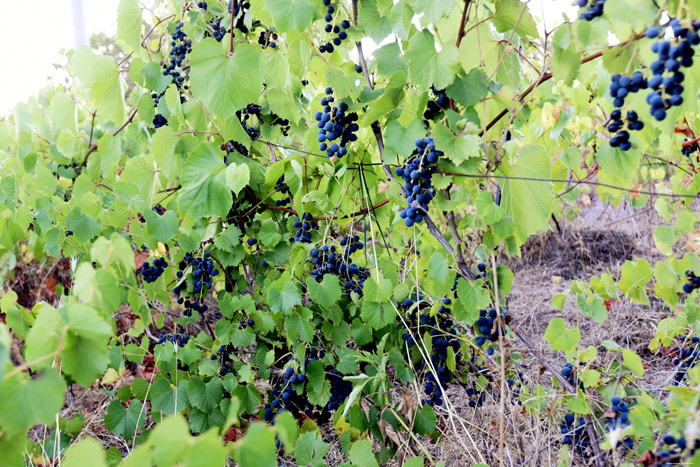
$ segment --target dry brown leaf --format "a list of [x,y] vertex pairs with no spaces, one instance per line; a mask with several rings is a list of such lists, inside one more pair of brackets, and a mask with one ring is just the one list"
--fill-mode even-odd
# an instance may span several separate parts
[[700,231],[696,230],[695,231],[688,233],[687,236],[689,248],[693,251],[696,252],[700,251]]
[[389,181],[384,182],[380,183],[378,185],[377,191],[378,189],[378,193],[385,193],[389,188],[391,184]]
[[586,207],[591,207],[591,199],[589,195],[590,194],[584,193],[580,196],[580,202]]

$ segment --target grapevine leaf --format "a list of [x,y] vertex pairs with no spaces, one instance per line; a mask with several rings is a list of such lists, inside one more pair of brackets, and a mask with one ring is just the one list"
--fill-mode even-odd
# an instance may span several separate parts
[[226,167],[220,154],[210,145],[202,144],[189,154],[188,159],[183,168],[182,190],[179,195],[180,207],[193,216],[207,216],[216,215],[220,217],[225,217],[231,207],[233,199],[226,182]]
[[223,52],[221,44],[212,38],[205,38],[195,45],[190,57],[191,70],[190,75],[191,87],[194,98],[205,103],[212,111],[222,119],[226,119],[233,115],[237,110],[245,107],[248,103],[256,101],[262,89],[263,81],[259,66],[260,48],[249,44],[239,44],[231,57]]
[[545,338],[551,345],[553,350],[559,350],[568,351],[574,349],[580,340],[581,336],[581,332],[579,328],[567,329],[563,318],[554,318],[549,323],[545,332]]
[[138,51],[141,47],[141,36],[140,32],[142,21],[142,14],[141,9],[138,4],[138,0],[121,0],[118,8],[117,29],[117,39],[128,47],[127,51]]
[[433,36],[428,30],[424,30],[415,34],[411,40],[409,47],[405,55],[408,61],[409,76],[413,85],[428,88],[433,85],[439,89],[445,88],[452,82],[459,64],[459,59],[457,50],[453,48],[442,49],[439,53],[435,47],[435,40]]
[[310,24],[317,10],[317,6],[310,0],[265,0],[265,8],[271,15],[278,30],[282,33],[293,30],[302,31]]
[[154,235],[158,241],[165,243],[179,232],[179,225],[177,216],[173,210],[167,210],[163,215],[159,215],[152,210],[146,210],[143,214],[148,226],[148,230],[149,234]]
[[132,438],[136,432],[137,428],[143,428],[145,424],[146,416],[142,413],[143,407],[141,403],[137,400],[133,401],[127,409],[120,401],[115,400],[110,403],[107,412],[104,417],[104,421],[105,425],[112,433],[123,436],[128,440]]
[[336,303],[340,299],[342,291],[341,290],[340,283],[337,276],[330,274],[325,274],[321,283],[312,278],[307,278],[306,282],[308,291],[311,298],[321,305],[322,307],[327,308]]

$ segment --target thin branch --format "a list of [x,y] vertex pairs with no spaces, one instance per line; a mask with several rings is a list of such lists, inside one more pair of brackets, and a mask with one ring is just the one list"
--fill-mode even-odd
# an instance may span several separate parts
[[[88,151],[85,156],[83,162],[74,170],[77,172],[81,170],[87,164],[89,156],[98,149],[97,143],[91,145]],[[114,132],[112,136],[115,136],[123,130],[133,119],[137,112],[136,108],[131,114],[125,123]],[[92,129],[91,132],[92,135]]]
[[456,42],[456,47],[459,48],[462,40],[465,35],[465,29],[468,18],[467,14],[468,8],[470,4],[470,0],[465,0],[464,8],[462,14],[458,35]]
[[689,198],[694,199],[698,197],[698,195],[670,193],[663,193],[640,190],[633,188],[626,188],[599,182],[583,180],[553,179],[544,178],[524,177],[508,176],[498,175],[464,174],[440,171],[441,174],[471,178],[484,179],[500,179],[545,182],[557,182],[566,183],[574,181],[578,183],[604,187],[617,190],[631,193],[649,195],[651,196]]
[[234,53],[233,52],[234,24],[234,16],[235,18],[234,12],[236,9],[237,4],[237,0],[232,0],[231,9],[230,14],[231,12],[231,17],[230,38],[230,54]]

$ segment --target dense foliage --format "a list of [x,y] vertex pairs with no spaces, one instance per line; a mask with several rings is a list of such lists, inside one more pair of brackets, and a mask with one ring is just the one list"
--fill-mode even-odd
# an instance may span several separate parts
[[[538,24],[520,0],[218,0],[203,2],[121,0],[117,39],[128,54],[118,63],[85,47],[69,52],[70,87],[46,89],[0,122],[0,249],[3,286],[0,311],[0,464],[10,465],[221,465],[231,461],[243,466],[324,465],[332,445],[338,465],[374,466],[398,460],[408,467],[441,464],[426,445],[450,440],[473,464],[526,464],[525,447],[507,442],[512,422],[503,418],[506,403],[537,426],[546,421],[562,431],[550,441],[561,463],[669,465],[700,462],[699,405],[700,260],[686,240],[698,221],[693,202],[699,191],[697,121],[699,87],[697,2],[640,0],[578,0],[579,16],[551,31]],[[603,200],[653,208],[667,222],[653,233],[662,258],[653,265],[644,259],[627,260],[620,272],[572,282],[567,293],[556,295],[550,306],[561,311],[569,296],[579,309],[578,323],[552,318],[544,336],[566,366],[542,358],[507,303],[514,276],[501,259],[518,255],[527,239],[578,213],[576,199],[593,191]],[[664,309],[647,355],[638,355],[602,328],[615,299]],[[107,396],[103,415],[71,411],[75,389],[94,387]],[[664,356],[671,374],[664,388],[640,386],[651,353]],[[107,449],[84,429],[96,415],[116,442]],[[473,420],[455,416],[454,388],[463,388]],[[526,353],[538,359],[544,378],[533,379],[521,370]],[[580,346],[582,324],[600,335],[596,346]],[[500,412],[487,427],[479,427],[480,409]],[[490,432],[489,445],[474,441],[478,431]]]

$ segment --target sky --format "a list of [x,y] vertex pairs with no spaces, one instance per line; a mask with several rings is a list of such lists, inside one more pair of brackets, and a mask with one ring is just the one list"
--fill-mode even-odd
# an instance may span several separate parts
[[[47,84],[49,76],[57,76],[53,64],[65,62],[60,53],[62,49],[69,49],[85,44],[90,35],[97,32],[103,32],[115,36],[118,0],[34,0],[14,1],[4,0],[2,4],[3,9],[0,19],[0,60],[4,72],[0,75],[0,118],[11,112],[17,102],[24,102]],[[561,21],[561,14],[565,11],[572,20],[578,11],[571,0],[530,0],[529,4],[532,14],[538,18],[543,18],[548,30]],[[82,9],[83,14],[84,34],[76,33],[76,25],[74,19],[74,11]],[[24,19],[31,10],[31,24]]]

